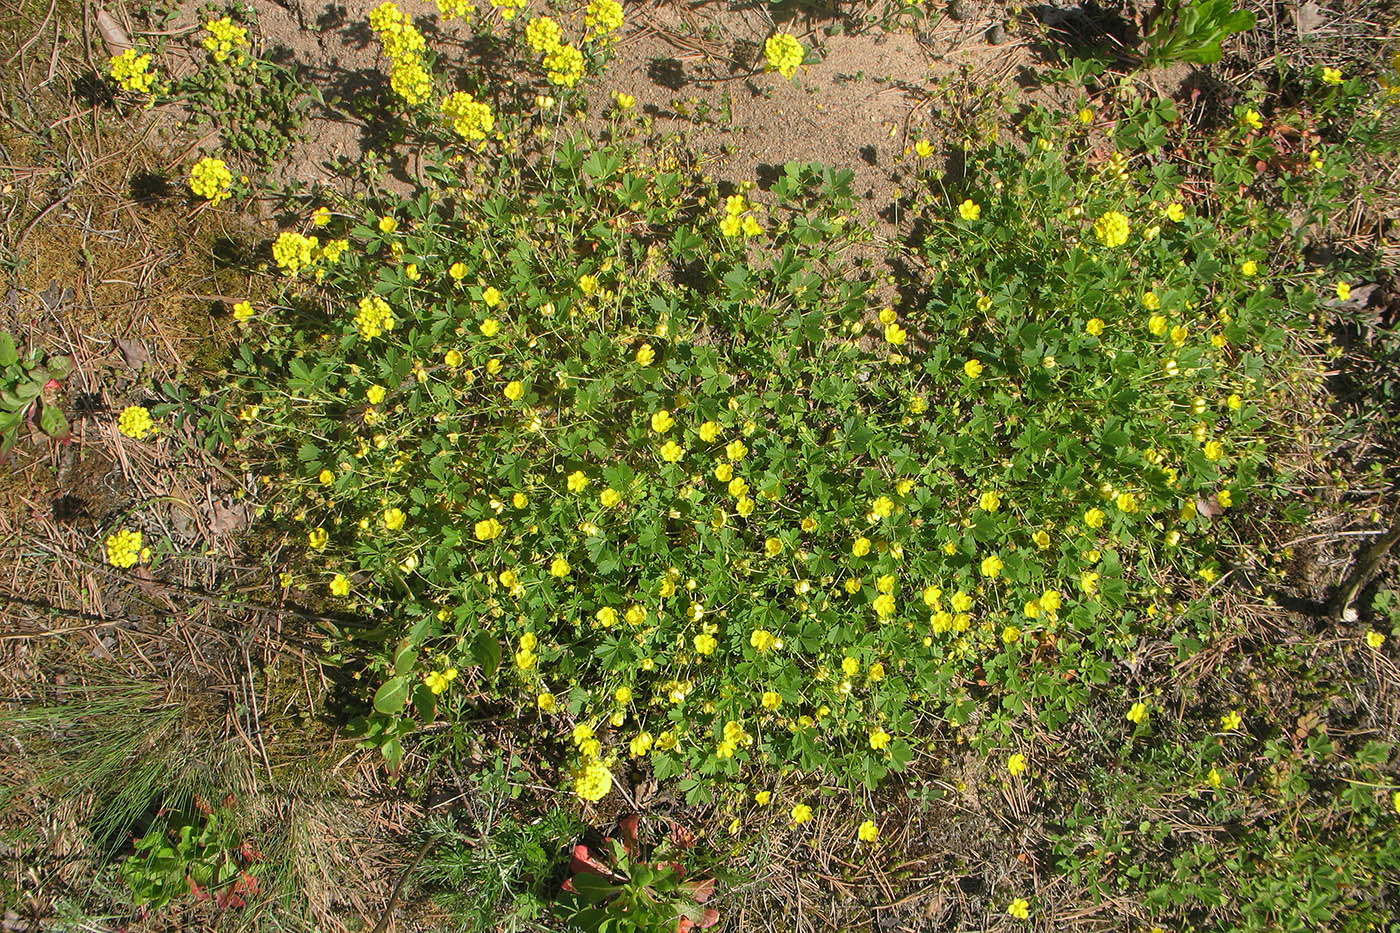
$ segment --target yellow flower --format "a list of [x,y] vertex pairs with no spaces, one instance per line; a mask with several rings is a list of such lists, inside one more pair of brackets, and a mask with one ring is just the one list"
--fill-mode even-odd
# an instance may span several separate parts
[[964,363],[963,370],[968,379],[976,379],[980,377],[984,370],[984,368],[980,361],[974,358],[968,360]]
[[583,762],[572,771],[574,793],[583,800],[594,802],[602,799],[612,788],[612,775],[608,768],[600,761],[595,758]]
[[623,6],[615,0],[590,0],[585,9],[585,25],[590,31],[590,38],[604,37],[620,28],[624,20]]
[[1093,231],[1096,239],[1103,245],[1110,248],[1115,248],[1126,243],[1129,235],[1129,222],[1125,215],[1116,211],[1105,212],[1093,225]]
[[1241,273],[1246,277],[1252,277],[1256,275],[1258,271],[1258,264],[1253,260],[1247,260],[1241,263],[1240,268]]
[[384,525],[386,529],[392,531],[401,529],[404,525],[406,520],[406,515],[402,510],[396,507],[392,507],[385,510],[382,517]]
[[873,843],[878,839],[879,831],[875,823],[871,820],[867,819],[858,827],[857,834],[859,841],[866,843]]
[[767,691],[762,694],[761,701],[762,707],[771,711],[775,711],[781,707],[782,699],[780,695],[773,691]]
[[1321,79],[1324,84],[1333,86],[1340,85],[1343,79],[1342,73],[1339,69],[1332,67],[1324,66],[1321,73]]
[[1081,124],[1086,125],[1090,124],[1092,122],[1094,115],[1093,111],[1090,108],[1086,107],[1080,109],[1077,114],[1077,118]]
[[573,88],[583,76],[585,68],[585,61],[582,52],[571,44],[558,44],[545,52],[542,62],[546,72],[546,79],[552,84],[562,87]]
[[1173,222],[1181,222],[1185,216],[1185,209],[1183,205],[1174,201],[1166,207],[1165,213],[1166,217]]
[[1232,494],[1230,490],[1225,489],[1218,492],[1215,497],[1218,504],[1223,508],[1228,508],[1233,505]]
[[127,437],[138,440],[144,439],[154,428],[154,423],[147,408],[143,406],[127,406],[122,411],[117,421],[118,431]]
[[892,323],[885,326],[884,331],[884,336],[887,342],[895,346],[901,346],[906,342],[907,336],[907,332],[897,323]]
[[769,556],[776,556],[782,553],[783,549],[783,544],[777,537],[768,537],[764,543],[765,553]]
[[554,695],[548,692],[542,692],[536,697],[537,708],[541,711],[547,713],[553,712],[557,705],[557,701]]
[[1009,757],[1007,764],[1007,770],[1013,776],[1018,776],[1025,772],[1027,768],[1027,761],[1023,753],[1015,753]]
[[1136,701],[1131,707],[1126,716],[1129,721],[1141,726],[1146,723],[1149,717],[1149,713],[1147,705],[1141,701]]
[[1351,286],[1347,282],[1338,280],[1335,285],[1335,292],[1338,300],[1345,302],[1349,300],[1351,293]]
[[713,443],[716,439],[720,431],[720,425],[713,421],[705,421],[699,426],[698,433],[702,441],[706,443]]
[[329,540],[328,532],[323,527],[319,527],[308,533],[308,545],[314,550],[318,551],[322,550],[326,547]]
[[966,221],[975,221],[980,218],[981,206],[970,199],[965,199],[959,206],[959,213],[962,219]]
[[1029,917],[1029,904],[1027,900],[1023,898],[1016,898],[1008,905],[1007,912],[1009,916],[1019,920],[1027,920]]
[[676,424],[669,410],[661,409],[651,415],[650,420],[650,426],[652,431],[656,433],[664,433],[668,431]]
[[567,487],[570,492],[575,493],[580,493],[588,486],[589,480],[582,471],[576,470],[567,477]]
[[1219,788],[1223,782],[1223,777],[1217,768],[1212,766],[1206,777],[1207,783],[1213,788]]
[[350,591],[350,583],[348,578],[342,573],[337,573],[333,577],[329,584],[329,590],[332,595],[339,597],[344,597],[348,595]]
[[726,457],[732,462],[737,462],[743,459],[746,455],[748,450],[745,444],[739,440],[735,440],[726,445],[725,451]]
[[755,793],[754,798],[755,802],[760,806],[767,806],[771,801],[771,791],[763,790]]
[[120,54],[110,58],[108,64],[109,75],[125,90],[137,93],[149,93],[156,78],[156,74],[150,70],[151,54],[139,54],[133,49],[126,49]]
[[1252,108],[1247,108],[1241,118],[1241,123],[1244,127],[1257,130],[1262,128],[1263,124],[1260,113]]
[[1102,527],[1106,517],[1104,512],[1095,507],[1089,509],[1085,514],[1084,519],[1085,525],[1092,529],[1097,529]]
[[887,748],[892,737],[883,728],[877,727],[869,732],[869,744],[872,750],[883,750]]
[[1368,645],[1373,649],[1377,649],[1381,648],[1385,641],[1386,637],[1383,633],[1373,630],[1369,630],[1366,634],[1365,638]]
[[872,543],[868,537],[860,536],[853,541],[852,548],[852,554],[856,557],[862,557],[868,554],[871,548]]
[[683,448],[673,440],[668,440],[659,448],[659,453],[663,461],[672,463],[677,462],[682,458],[685,452]]
[[249,321],[255,312],[250,302],[245,300],[234,304],[232,310],[232,315],[235,321],[241,324]]
[[767,71],[777,71],[783,78],[790,79],[805,59],[805,50],[795,36],[785,33],[775,33],[765,40],[764,49]]
[[777,641],[770,631],[762,629],[758,629],[751,632],[750,639],[750,646],[761,653],[764,653],[776,647]]
[[490,518],[484,520],[476,521],[474,528],[474,533],[476,538],[481,541],[488,541],[499,537],[505,528],[494,518]]
[[1225,731],[1236,731],[1240,729],[1243,719],[1242,715],[1238,710],[1233,710],[1220,717],[1221,728]]
[[503,390],[504,397],[512,401],[517,401],[522,398],[524,392],[522,383],[519,381],[512,381],[507,383]]
[[992,554],[981,561],[980,569],[983,577],[990,578],[996,578],[1000,573],[1004,566],[1002,561],[997,554]]
[[486,138],[494,128],[495,124],[494,114],[488,104],[476,100],[471,94],[464,91],[454,91],[443,100],[440,108],[442,113],[452,124],[454,132],[467,141],[478,141]]
[[188,183],[191,190],[195,195],[206,199],[214,206],[231,196],[229,190],[233,181],[233,175],[223,160],[211,157],[203,157],[192,167]]
[[984,491],[979,498],[979,506],[983,511],[990,512],[996,512],[999,508],[1001,504],[1001,498],[998,492],[994,491]]
[[390,307],[384,299],[376,295],[361,298],[355,318],[355,323],[362,339],[367,342],[382,335],[385,331],[392,330],[395,324]]
[[1138,512],[1138,505],[1134,494],[1127,492],[1119,492],[1115,498],[1115,502],[1119,510],[1127,514],[1132,514]]
[[1102,319],[1096,317],[1090,319],[1085,326],[1085,331],[1089,334],[1097,337],[1102,335],[1106,326]]
[[113,566],[124,569],[134,566],[143,557],[142,532],[122,529],[105,539],[105,553],[107,562]]

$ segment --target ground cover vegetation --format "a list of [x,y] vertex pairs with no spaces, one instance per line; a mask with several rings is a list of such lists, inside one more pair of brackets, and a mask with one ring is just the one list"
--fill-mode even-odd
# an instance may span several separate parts
[[[1379,44],[1364,58],[1290,64],[1203,107],[1159,93],[1151,67],[1216,64],[1256,19],[1222,0],[1165,4],[1126,63],[1065,52],[1039,79],[1052,93],[976,115],[976,138],[913,134],[884,223],[859,201],[847,168],[790,160],[759,182],[723,178],[607,81],[629,13],[612,0],[549,9],[439,2],[374,5],[362,23],[382,70],[375,107],[332,99],[307,76],[262,54],[250,9],[200,9],[198,25],[141,42],[105,29],[106,120],[177,106],[221,131],[176,159],[175,182],[198,216],[263,210],[261,242],[237,258],[219,366],[150,384],[108,418],[123,451],[173,445],[242,476],[248,577],[302,628],[255,670],[243,636],[230,719],[182,676],[159,691],[81,666],[85,684],[17,694],[4,733],[29,761],[9,784],[11,798],[87,800],[93,885],[67,911],[211,927],[367,928],[662,930],[800,928],[772,883],[778,850],[804,849],[847,880],[878,877],[875,908],[832,925],[873,925],[883,909],[908,929],[1388,930],[1400,899],[1395,651],[1400,619],[1384,548],[1373,547],[1330,602],[1293,580],[1300,541],[1384,540],[1395,475],[1382,458],[1397,425],[1379,404],[1388,383],[1341,401],[1324,380],[1355,360],[1392,373],[1395,325],[1365,314],[1395,258],[1337,222],[1393,194],[1368,168],[1394,160],[1400,60]],[[351,757],[381,799],[396,797],[393,873],[360,872],[369,899],[328,893],[355,873],[341,849],[312,854],[319,829],[349,818],[333,775]],[[278,185],[264,176],[319,108],[362,118],[381,145],[344,188]],[[181,550],[135,507],[104,521],[87,557],[132,587],[152,587]],[[56,436],[61,356],[21,355],[6,334],[4,404]],[[780,23],[764,40],[750,82],[801,81],[821,65],[821,37]],[[456,27],[487,44],[502,86],[437,48]],[[962,811],[993,827],[937,873],[953,831],[925,829]],[[895,31],[937,16],[916,3],[857,18]],[[184,78],[162,74],[155,54],[173,41],[204,57]],[[1321,451],[1344,442],[1359,451],[1340,476]],[[245,600],[227,583],[212,594],[234,619]]]

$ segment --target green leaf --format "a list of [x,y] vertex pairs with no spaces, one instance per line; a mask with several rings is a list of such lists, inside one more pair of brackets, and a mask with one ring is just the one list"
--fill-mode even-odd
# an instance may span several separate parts
[[53,404],[43,404],[40,413],[39,423],[42,430],[51,437],[61,440],[66,439],[69,435],[69,424],[60,407]]
[[11,366],[18,362],[18,355],[16,345],[12,336],[6,331],[0,331],[0,366]]
[[500,665],[501,657],[501,650],[499,642],[495,636],[489,632],[481,631],[473,638],[471,645],[472,656],[483,672],[488,677],[494,674]]
[[409,680],[403,676],[394,676],[384,683],[376,692],[373,702],[374,707],[377,711],[386,715],[395,715],[403,709],[407,699]]

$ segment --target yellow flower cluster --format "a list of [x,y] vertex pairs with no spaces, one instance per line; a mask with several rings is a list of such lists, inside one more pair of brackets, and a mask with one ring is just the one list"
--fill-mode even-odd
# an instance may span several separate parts
[[763,229],[752,213],[756,206],[739,193],[726,198],[724,208],[724,215],[720,222],[721,233],[728,237],[738,237],[741,233],[748,238],[762,233]]
[[355,317],[355,323],[362,339],[367,342],[394,328],[395,322],[390,306],[382,297],[375,295],[360,299]]
[[742,724],[736,721],[731,720],[726,722],[723,728],[723,737],[717,747],[716,756],[721,759],[732,758],[739,747],[752,745],[753,737],[743,728]]
[[585,10],[585,25],[590,31],[589,38],[608,37],[622,26],[624,19],[623,7],[615,0],[590,0]]
[[113,566],[125,569],[133,566],[143,557],[142,538],[141,532],[122,529],[107,538],[105,542],[106,561]]
[[192,167],[188,182],[190,189],[196,196],[204,198],[216,205],[230,196],[229,192],[233,179],[232,174],[223,160],[211,157],[203,157]]
[[220,19],[207,21],[204,25],[207,35],[202,42],[203,47],[211,53],[216,62],[226,62],[232,54],[236,65],[241,65],[248,59],[241,51],[249,45],[247,29],[234,23],[228,15]]
[[315,252],[319,245],[319,239],[314,236],[307,236],[291,231],[285,231],[280,234],[273,244],[272,249],[273,259],[287,277],[295,277],[301,270],[315,263]]
[[395,3],[386,1],[369,13],[369,24],[378,37],[384,52],[390,61],[390,88],[411,107],[419,106],[431,96],[432,82],[423,58],[427,41],[412,24],[409,15],[400,11]]
[[545,52],[542,63],[546,71],[546,79],[554,85],[573,88],[584,74],[584,59],[581,51],[570,44],[559,44]]
[[585,723],[581,723],[573,729],[572,736],[573,741],[580,754],[580,761],[572,770],[573,790],[581,799],[593,802],[600,800],[609,792],[612,786],[612,775],[606,764],[600,760],[601,744],[596,738],[592,727]]
[[766,62],[766,70],[778,72],[782,77],[790,79],[805,59],[805,51],[795,36],[785,33],[774,33],[765,41],[764,50]]
[[139,54],[133,49],[128,49],[109,59],[109,74],[123,90],[139,93],[149,93],[157,76],[150,69],[152,59],[150,54]]
[[434,695],[439,695],[446,691],[452,682],[457,676],[458,672],[455,667],[449,667],[442,671],[430,671],[424,677],[424,683]]
[[525,36],[526,42],[532,50],[539,54],[543,54],[559,46],[562,38],[562,30],[555,20],[547,16],[540,16],[530,20],[525,29]]
[[154,423],[147,408],[143,406],[127,406],[120,415],[118,421],[118,429],[124,435],[130,438],[138,440],[144,439],[153,429]]
[[1093,226],[1094,235],[1100,244],[1110,248],[1115,248],[1127,242],[1129,231],[1129,223],[1127,217],[1116,211],[1111,211],[1104,214],[1096,220]]
[[449,21],[455,18],[465,19],[476,11],[475,5],[466,0],[436,0],[436,5],[440,16],[444,21]]
[[499,12],[503,20],[508,21],[512,20],[520,9],[524,8],[526,4],[526,0],[491,0],[492,7]]
[[463,91],[456,91],[444,99],[441,105],[442,112],[452,123],[454,131],[468,141],[483,140],[494,127],[494,116],[488,104],[476,101],[471,94]]

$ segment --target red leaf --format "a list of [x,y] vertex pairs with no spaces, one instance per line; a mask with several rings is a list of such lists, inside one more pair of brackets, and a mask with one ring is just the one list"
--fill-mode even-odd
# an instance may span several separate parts
[[624,848],[629,858],[634,860],[640,858],[640,852],[638,844],[638,825],[639,815],[634,813],[620,819],[618,823],[623,839]]
[[700,928],[705,929],[713,926],[719,921],[720,917],[719,913],[716,909],[708,908],[703,911],[702,917],[698,925]]
[[613,880],[626,880],[623,876],[595,859],[587,846],[582,844],[574,845],[571,861],[571,871],[575,874],[595,874]]
[[688,882],[682,886],[696,903],[703,903],[713,895],[715,888],[715,879],[711,878]]

